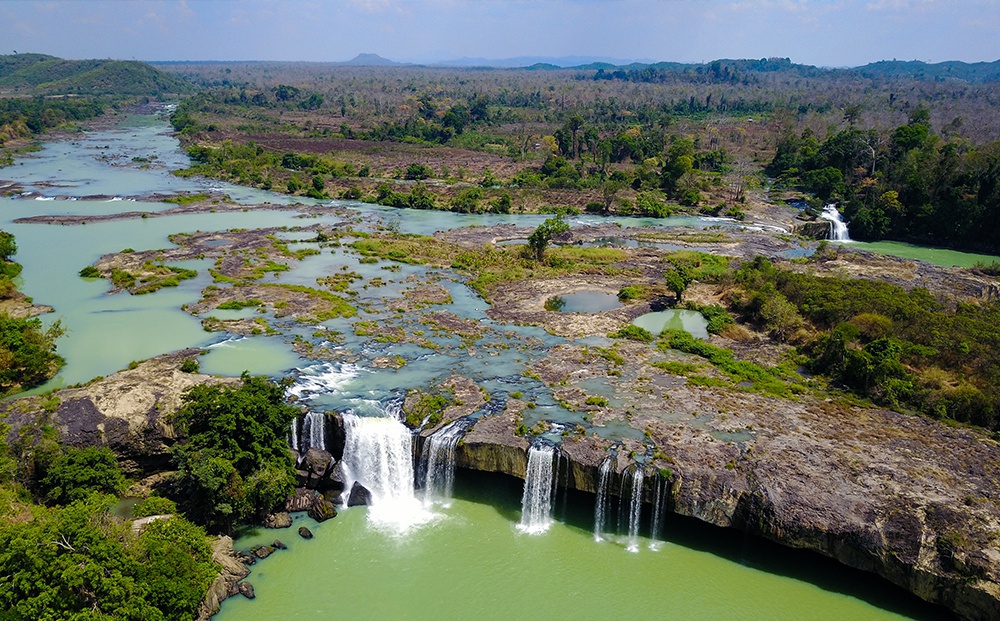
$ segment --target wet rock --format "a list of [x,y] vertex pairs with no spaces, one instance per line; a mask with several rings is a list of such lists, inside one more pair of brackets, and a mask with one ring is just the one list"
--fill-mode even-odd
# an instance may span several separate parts
[[355,482],[351,489],[351,490],[347,504],[347,507],[371,505],[371,492],[359,483]]
[[239,593],[248,599],[254,599],[255,595],[254,588],[251,583],[244,581],[239,583],[238,588]]
[[275,548],[272,546],[259,546],[252,550],[253,554],[259,559],[264,559],[270,556],[274,552]]
[[298,534],[304,539],[312,539],[314,536],[312,532],[307,527],[303,526],[298,529]]
[[213,545],[212,559],[221,569],[220,573],[211,584],[198,608],[198,621],[206,621],[219,610],[222,601],[240,591],[237,583],[249,574],[249,569],[241,560],[244,556],[233,551],[231,538],[223,536],[218,538]]
[[333,458],[331,454],[324,450],[316,448],[310,448],[305,454],[302,461],[301,466],[305,471],[309,473],[310,481],[317,481],[324,477],[333,464]]
[[337,511],[334,504],[325,499],[319,498],[309,510],[308,515],[319,523],[337,516]]
[[314,504],[317,494],[315,491],[302,488],[296,488],[291,497],[286,501],[285,510],[288,512],[296,512],[307,511]]
[[272,544],[272,547],[276,550],[285,550],[288,548],[287,547],[284,543],[279,540],[275,540]]
[[277,512],[265,516],[264,523],[265,528],[274,529],[289,528],[292,524],[292,518],[288,512]]

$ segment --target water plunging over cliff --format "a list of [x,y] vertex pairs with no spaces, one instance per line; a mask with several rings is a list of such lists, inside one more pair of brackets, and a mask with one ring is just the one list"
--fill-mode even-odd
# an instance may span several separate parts
[[641,464],[635,464],[631,472],[632,485],[631,486],[631,497],[629,505],[629,529],[627,550],[631,552],[637,552],[639,548],[639,531],[641,520],[641,514],[643,498],[643,490],[644,468]]
[[450,499],[452,495],[455,469],[455,450],[459,441],[463,436],[469,424],[461,419],[446,425],[426,439],[421,454],[421,472],[424,485],[424,500],[426,504],[435,497]]
[[668,482],[662,475],[654,476],[654,494],[653,511],[650,536],[651,540],[649,545],[650,549],[659,549],[659,545],[662,539],[664,501],[664,494],[668,486]]
[[828,238],[832,241],[838,241],[847,242],[851,241],[848,232],[848,227],[835,205],[831,204],[825,206],[820,215],[821,218],[830,222],[831,226]]
[[617,459],[612,455],[608,455],[601,462],[599,469],[599,478],[595,501],[595,516],[594,537],[595,541],[602,541],[605,530],[605,521],[609,504],[609,496],[608,492],[609,482],[609,477],[613,462]]
[[346,435],[344,455],[347,494],[355,481],[370,491],[372,500],[369,510],[369,519],[373,524],[398,532],[404,532],[410,528],[429,521],[433,516],[415,496],[412,456],[412,433],[401,423],[399,403],[392,403],[381,408],[383,416],[360,416],[350,412],[343,416]]
[[326,450],[325,433],[325,416],[323,413],[310,411],[305,416],[302,423],[302,438],[300,445],[303,452],[313,448]]
[[551,523],[552,498],[553,494],[553,467],[555,450],[551,445],[531,446],[528,452],[528,461],[522,500],[522,514],[518,529],[522,532],[529,534],[541,534],[548,530]]

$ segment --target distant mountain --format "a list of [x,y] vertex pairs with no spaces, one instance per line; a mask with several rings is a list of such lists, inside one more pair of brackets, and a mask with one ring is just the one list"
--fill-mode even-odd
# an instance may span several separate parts
[[390,60],[373,53],[362,53],[348,61],[338,64],[350,66],[382,67],[387,66],[404,66],[408,63],[402,63]]
[[894,61],[881,61],[855,68],[851,70],[865,76],[879,77],[907,78],[919,81],[957,80],[974,83],[991,82],[1000,81],[1000,61],[988,62],[967,63],[959,61],[948,61],[937,63],[927,63],[920,61]]
[[191,92],[195,86],[177,77],[161,71],[143,62],[115,60],[67,60],[40,54],[0,55],[0,88],[35,94],[140,95],[177,94]]

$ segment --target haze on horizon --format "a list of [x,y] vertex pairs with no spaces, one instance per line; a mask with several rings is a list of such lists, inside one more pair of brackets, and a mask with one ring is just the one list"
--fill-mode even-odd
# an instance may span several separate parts
[[37,52],[68,58],[111,58],[149,60],[220,60],[345,61],[364,51],[397,61],[427,63],[464,58],[560,57],[579,56],[652,61],[704,62],[720,58],[790,57],[793,62],[823,66],[856,66],[880,60],[993,61],[1000,57],[994,38],[1000,30],[1000,0],[339,0],[335,2],[300,0],[52,0],[48,1],[8,0],[0,3],[2,53]]

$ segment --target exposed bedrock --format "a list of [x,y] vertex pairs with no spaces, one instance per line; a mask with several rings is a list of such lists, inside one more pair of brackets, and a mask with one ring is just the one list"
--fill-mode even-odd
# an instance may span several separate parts
[[[758,427],[752,440],[726,443],[691,425],[662,426],[652,436],[656,458],[648,460],[643,493],[651,503],[658,476],[668,480],[666,510],[723,527],[731,527],[787,545],[819,552],[852,567],[877,574],[930,602],[941,604],[966,619],[1000,619],[1000,446],[980,433],[898,413],[804,401],[785,405],[768,414],[781,416],[784,425]],[[525,477],[528,441],[515,435],[515,416],[504,413],[480,420],[459,445],[455,459],[459,467]],[[607,442],[598,438],[566,436],[561,449],[568,473],[560,476],[559,483],[590,493],[596,492],[601,460],[609,455]],[[627,456],[635,448],[618,446],[615,472],[621,473],[633,463]],[[767,398],[747,395],[747,412],[767,403]],[[611,493],[620,494],[620,476],[611,486]]]

